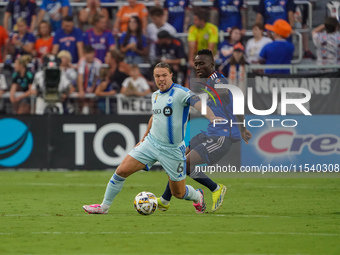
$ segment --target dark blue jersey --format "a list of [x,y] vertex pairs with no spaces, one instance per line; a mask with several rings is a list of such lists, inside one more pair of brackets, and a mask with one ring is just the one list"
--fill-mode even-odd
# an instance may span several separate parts
[[170,23],[176,30],[179,33],[183,32],[183,29],[185,17],[185,9],[188,8],[189,4],[189,0],[166,0],[164,3],[164,8],[168,10],[169,13],[168,18],[168,23]]
[[278,19],[283,19],[287,21],[288,23],[288,12],[291,11],[295,12],[295,5],[293,1],[294,0],[261,0],[257,8],[257,12],[260,13],[263,17],[263,24],[272,24]]
[[243,0],[215,0],[214,3],[214,7],[218,9],[219,15],[219,30],[221,30],[225,32],[230,28],[231,28],[235,26],[241,29],[242,29],[242,22],[240,10],[243,5]]
[[222,136],[226,136],[235,139],[241,139],[241,135],[237,124],[233,124],[237,122],[236,116],[233,113],[233,96],[229,90],[227,94],[221,94],[220,97],[222,104],[222,106],[218,98],[217,99],[215,94],[208,86],[215,88],[215,84],[228,84],[227,79],[221,74],[215,71],[213,74],[211,74],[207,81],[207,85],[208,85],[206,89],[214,95],[216,103],[210,97],[207,101],[207,104],[211,109],[214,113],[216,117],[221,117],[227,120],[229,122],[226,124],[216,124],[214,128],[213,123],[209,123],[207,131],[207,135]]

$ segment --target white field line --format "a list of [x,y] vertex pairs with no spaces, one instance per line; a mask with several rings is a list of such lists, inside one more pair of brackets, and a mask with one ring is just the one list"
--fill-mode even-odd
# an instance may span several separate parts
[[[334,233],[312,233],[290,232],[248,232],[238,231],[240,232],[216,231],[206,231],[202,232],[180,232],[184,234],[192,235],[213,234],[236,235],[281,235],[288,236],[286,235],[307,236],[317,236],[332,237],[336,237],[340,236],[340,234]],[[43,231],[41,232],[28,232],[25,234],[42,235],[62,235],[66,234],[77,235],[108,235],[112,234],[125,235],[138,235],[142,234],[151,235],[157,235],[159,234],[166,235],[179,234],[176,232],[152,232],[144,231],[140,232],[136,231],[132,232],[124,231],[100,232],[79,232],[75,231],[75,232],[70,231],[60,232],[47,232]],[[16,233],[10,232],[0,232],[0,235],[13,235]]]

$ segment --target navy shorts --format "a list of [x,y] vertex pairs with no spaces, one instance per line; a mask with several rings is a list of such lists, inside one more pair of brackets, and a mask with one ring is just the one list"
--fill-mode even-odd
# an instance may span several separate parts
[[225,156],[230,149],[232,144],[241,140],[237,139],[233,139],[229,137],[223,136],[209,136],[203,133],[200,133],[191,139],[189,146],[190,150],[194,150],[198,152],[202,159],[209,165],[217,163],[223,156]]

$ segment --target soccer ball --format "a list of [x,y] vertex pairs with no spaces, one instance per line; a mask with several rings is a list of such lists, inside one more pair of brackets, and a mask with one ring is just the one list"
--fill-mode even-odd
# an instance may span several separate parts
[[144,191],[137,194],[137,195],[134,200],[134,207],[137,212],[143,215],[150,215],[154,213],[157,208],[158,205],[156,196],[152,193],[150,192]]

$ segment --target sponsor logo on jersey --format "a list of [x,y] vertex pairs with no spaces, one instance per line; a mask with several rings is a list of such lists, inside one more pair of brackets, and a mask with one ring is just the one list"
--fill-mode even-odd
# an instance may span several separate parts
[[172,115],[173,111],[171,107],[168,106],[164,107],[163,112],[163,113],[166,117],[170,117]]

